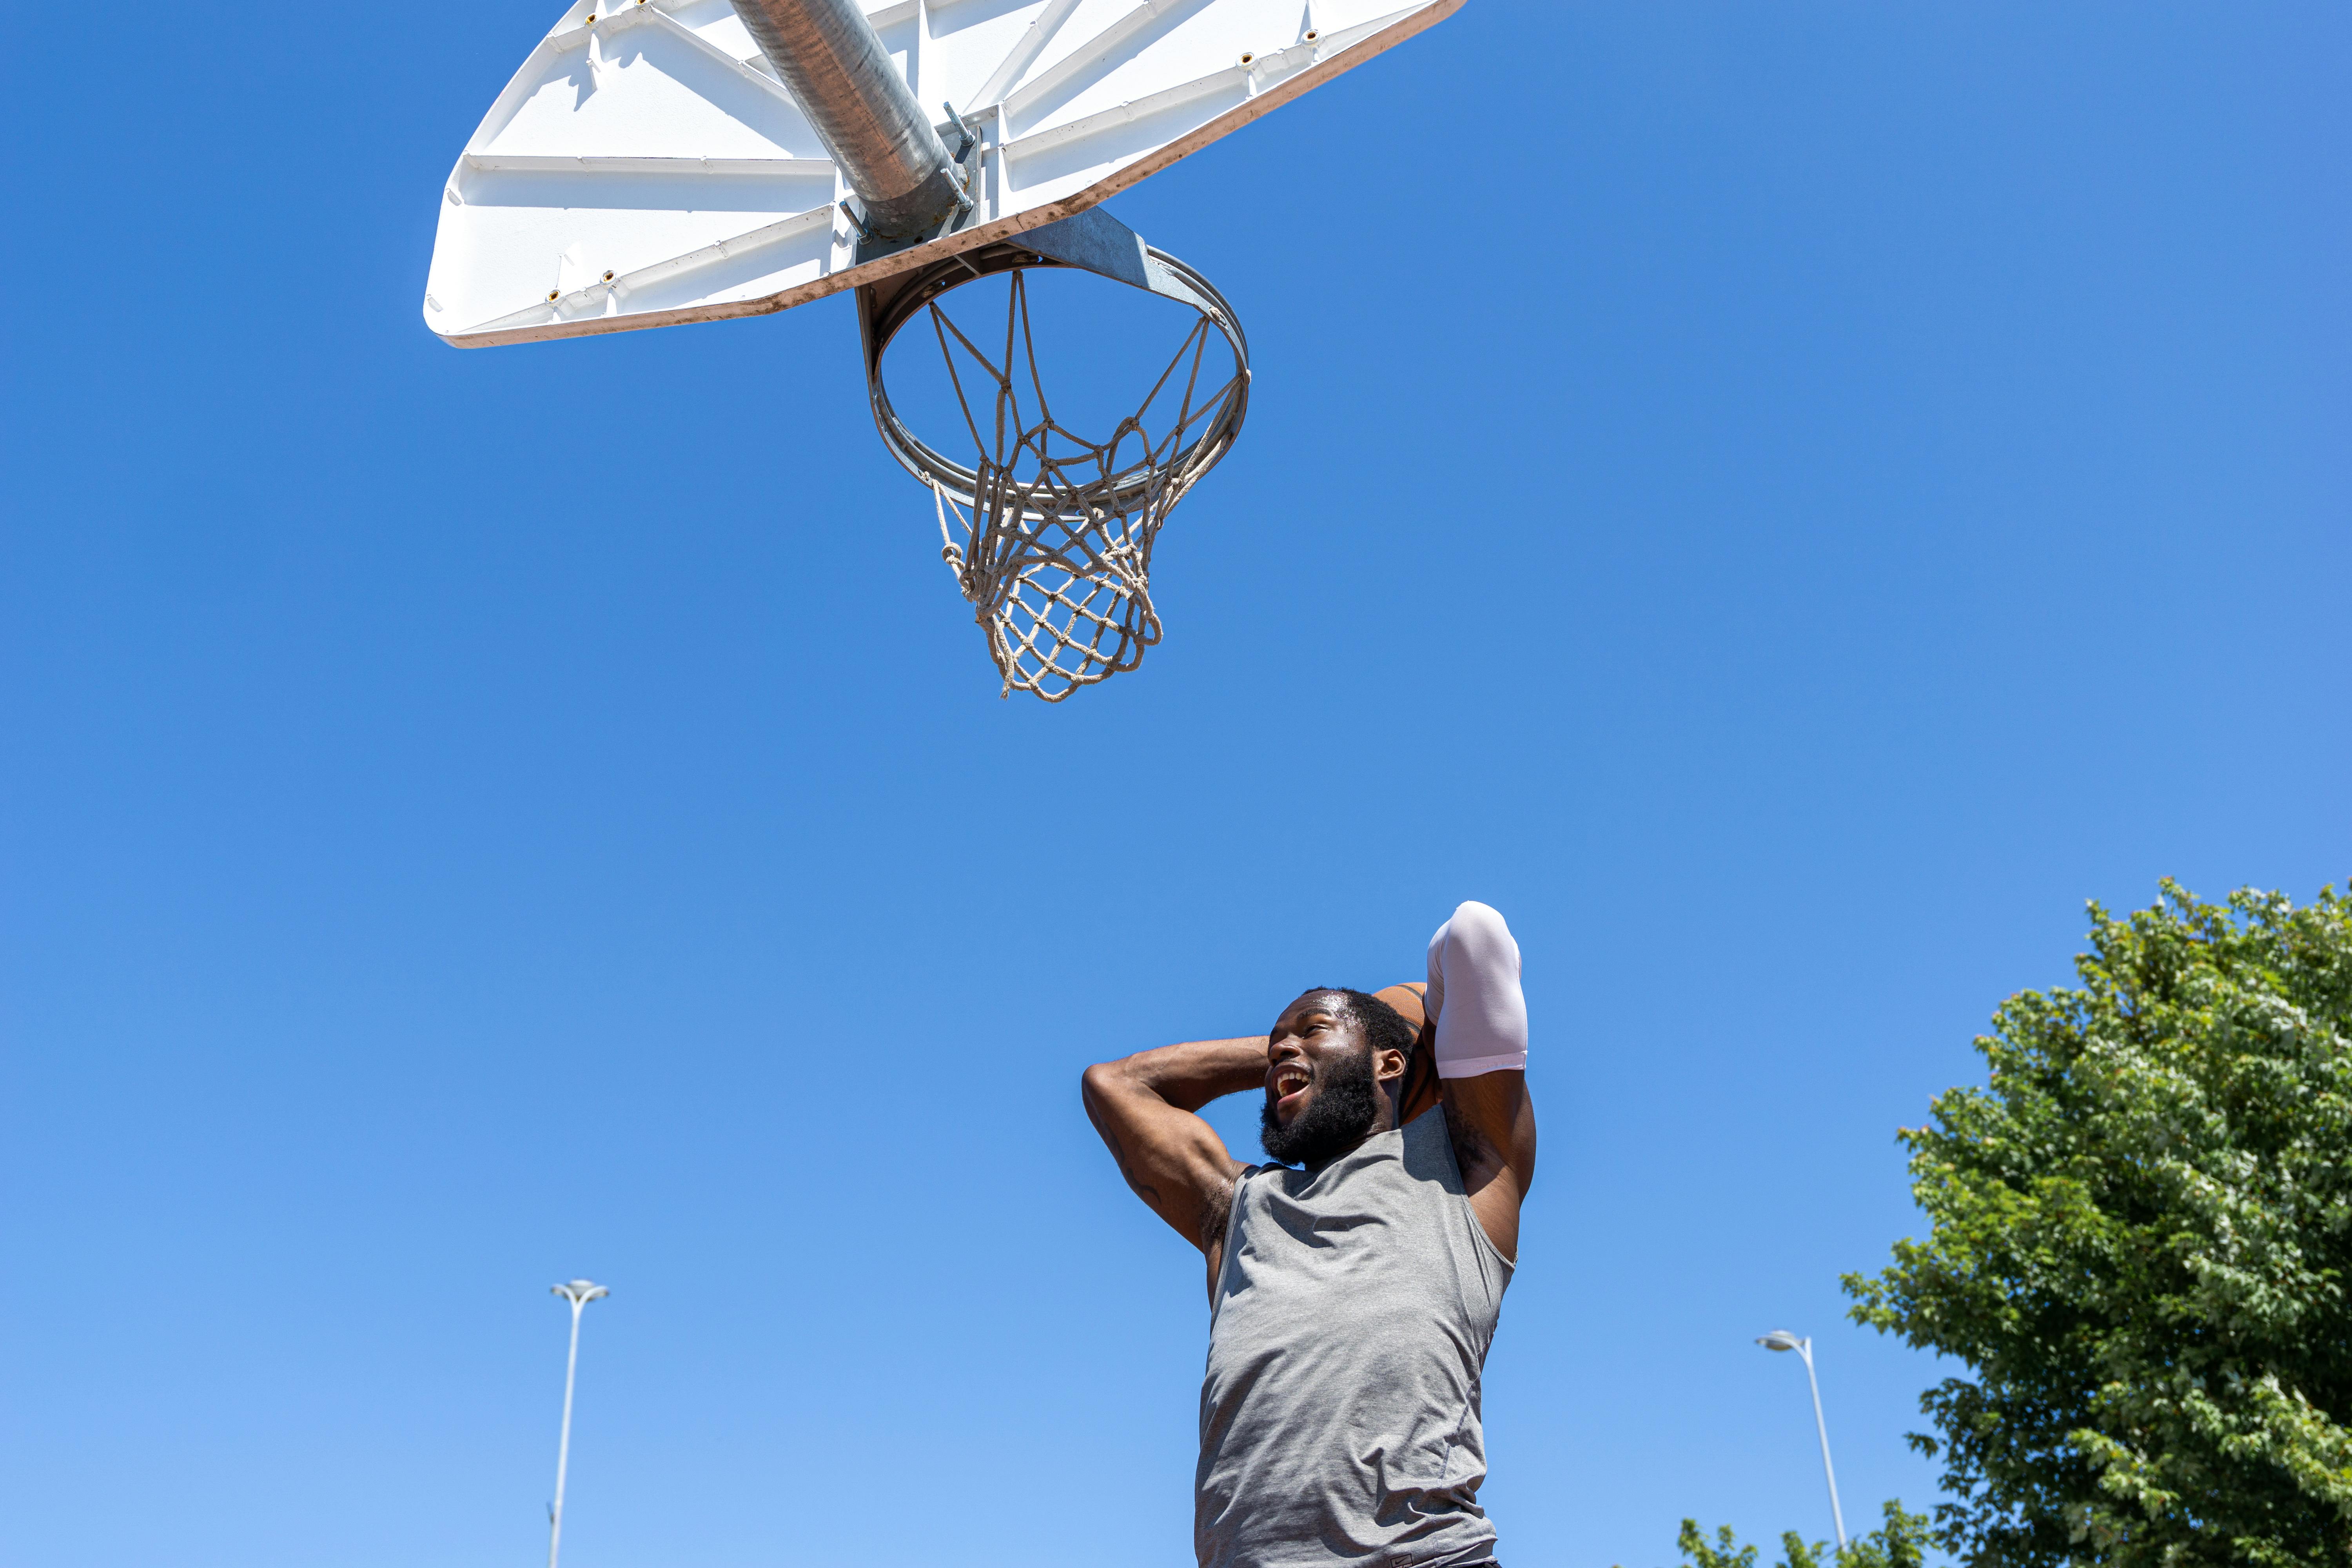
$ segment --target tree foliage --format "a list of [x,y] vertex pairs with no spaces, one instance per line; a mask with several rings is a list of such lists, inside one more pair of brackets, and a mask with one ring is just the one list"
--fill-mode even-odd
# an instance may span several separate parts
[[[1797,1531],[1783,1532],[1781,1559],[1775,1568],[1921,1568],[1930,1535],[1928,1516],[1906,1512],[1896,1500],[1884,1504],[1885,1525],[1833,1552],[1827,1542],[1806,1542]],[[1730,1527],[1720,1527],[1711,1543],[1694,1520],[1684,1519],[1677,1543],[1688,1568],[1755,1568],[1759,1547],[1740,1544]]]
[[2075,961],[2081,986],[2012,995],[1978,1045],[1991,1070],[1987,1088],[1950,1089],[1932,1102],[1933,1125],[1904,1131],[1916,1195],[1932,1226],[1927,1242],[1903,1241],[1883,1274],[1847,1278],[1855,1319],[1967,1363],[1973,1376],[1949,1378],[1921,1397],[1939,1437],[1910,1440],[1947,1462],[1937,1537],[1948,1551],[1984,1568],[2032,1568],[2069,1563],[2129,1565],[2347,1563],[2352,1555],[2352,1326],[2345,1289],[2352,1255],[2352,899],[2327,890],[2302,910],[2279,895],[2243,890],[2213,907],[2166,881],[2159,904],[2119,921],[2092,905],[2091,951]]

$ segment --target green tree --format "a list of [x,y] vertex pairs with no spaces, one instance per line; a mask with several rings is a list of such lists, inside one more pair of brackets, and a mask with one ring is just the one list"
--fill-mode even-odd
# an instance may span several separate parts
[[1693,1568],[1754,1568],[1759,1550],[1753,1545],[1740,1546],[1731,1528],[1726,1525],[1718,1529],[1717,1541],[1711,1546],[1695,1520],[1685,1518],[1682,1522],[1678,1542],[1680,1551]]
[[[1928,1515],[1906,1513],[1896,1500],[1884,1504],[1885,1526],[1833,1552],[1827,1542],[1806,1542],[1796,1531],[1783,1533],[1782,1556],[1776,1568],[1921,1568],[1930,1535]],[[1740,1544],[1730,1527],[1719,1527],[1711,1543],[1694,1520],[1683,1520],[1677,1544],[1689,1568],[1755,1568],[1759,1547]]]
[[1884,1273],[1846,1279],[1856,1320],[1965,1363],[1973,1375],[1948,1379],[1921,1397],[1940,1439],[1914,1434],[1913,1444],[1947,1463],[1937,1535],[1943,1547],[1983,1568],[2033,1568],[2067,1563],[2130,1565],[2347,1563],[2352,1552],[2352,1312],[2345,1295],[2352,1252],[2352,899],[2326,889],[2310,907],[2250,889],[2207,906],[2167,880],[2159,904],[2118,921],[2092,905],[2091,952],[2075,961],[2081,986],[2012,995],[1978,1045],[1991,1071],[1987,1088],[1948,1090],[1932,1103],[1933,1124],[1902,1133],[1929,1239],[1900,1243]]

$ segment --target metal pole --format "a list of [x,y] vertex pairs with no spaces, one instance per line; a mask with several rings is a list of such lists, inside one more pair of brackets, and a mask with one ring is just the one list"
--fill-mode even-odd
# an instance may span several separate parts
[[551,1508],[551,1537],[549,1568],[557,1568],[568,1461],[569,1435],[572,1414],[581,1319],[585,1304],[609,1293],[606,1288],[581,1279],[551,1287],[551,1292],[563,1296],[570,1304],[572,1316],[563,1409],[554,1499]]
[[878,237],[901,238],[923,232],[968,202],[953,159],[856,0],[730,0],[734,9],[812,125],[866,209],[864,223]]
[[1811,1349],[1811,1342],[1808,1337],[1799,1346],[1808,1371],[1822,1457],[1839,1547],[1843,1552],[1847,1543],[1831,1458],[1831,1454]]

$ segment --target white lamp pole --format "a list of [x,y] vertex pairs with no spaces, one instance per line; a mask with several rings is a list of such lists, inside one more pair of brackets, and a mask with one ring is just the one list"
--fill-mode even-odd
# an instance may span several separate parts
[[1835,1481],[1809,1338],[1799,1338],[1787,1330],[1776,1330],[1757,1340],[1757,1343],[1773,1352],[1797,1351],[1806,1365],[1810,1384],[1839,1547],[1843,1552],[1847,1543]]
[[551,1510],[551,1535],[549,1568],[557,1568],[561,1533],[581,1318],[585,1304],[609,1294],[608,1289],[583,1279],[551,1286],[551,1292],[565,1298],[571,1306],[572,1321],[562,1430],[554,1499]]

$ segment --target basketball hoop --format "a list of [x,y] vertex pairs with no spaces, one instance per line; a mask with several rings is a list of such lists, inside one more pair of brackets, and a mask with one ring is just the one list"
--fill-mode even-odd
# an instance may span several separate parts
[[[871,408],[891,454],[931,489],[946,561],[983,631],[1003,683],[1055,702],[1138,664],[1162,634],[1150,586],[1153,546],[1171,510],[1230,448],[1245,413],[1251,379],[1245,341],[1230,305],[1199,272],[1145,243],[1100,204],[1454,15],[1464,0],[992,0],[985,5],[843,0],[572,0],[492,104],[444,183],[422,311],[430,330],[459,347],[522,343],[767,314],[856,289]],[[1134,414],[1077,415],[1097,363],[1084,359],[1050,403],[1030,339],[1028,274],[1044,268],[1080,268],[1174,300],[1192,311],[1170,359],[1147,358]],[[948,373],[932,441],[916,434],[884,388],[882,352],[910,324],[940,350]],[[1003,333],[949,310],[942,296],[986,278],[1009,289]],[[932,416],[902,385],[902,406]]]
[[[1017,687],[1050,703],[1136,666],[1162,632],[1150,593],[1150,566],[1157,534],[1176,505],[1230,448],[1245,415],[1249,377],[1245,340],[1230,307],[1199,272],[1139,241],[1104,214],[1062,232],[984,248],[859,291],[871,402],[878,428],[895,458],[932,489],[945,560],[984,632],[1006,696]],[[1092,439],[1056,419],[1035,357],[1025,273],[1067,265],[1100,272],[1186,303],[1198,314],[1134,412]],[[919,319],[938,344],[973,455],[970,466],[950,458],[908,426],[892,404],[883,380],[882,355],[898,332]],[[950,316],[943,299],[958,286],[1009,273],[1004,327],[968,330]],[[1045,251],[1059,239],[1071,260]]]

